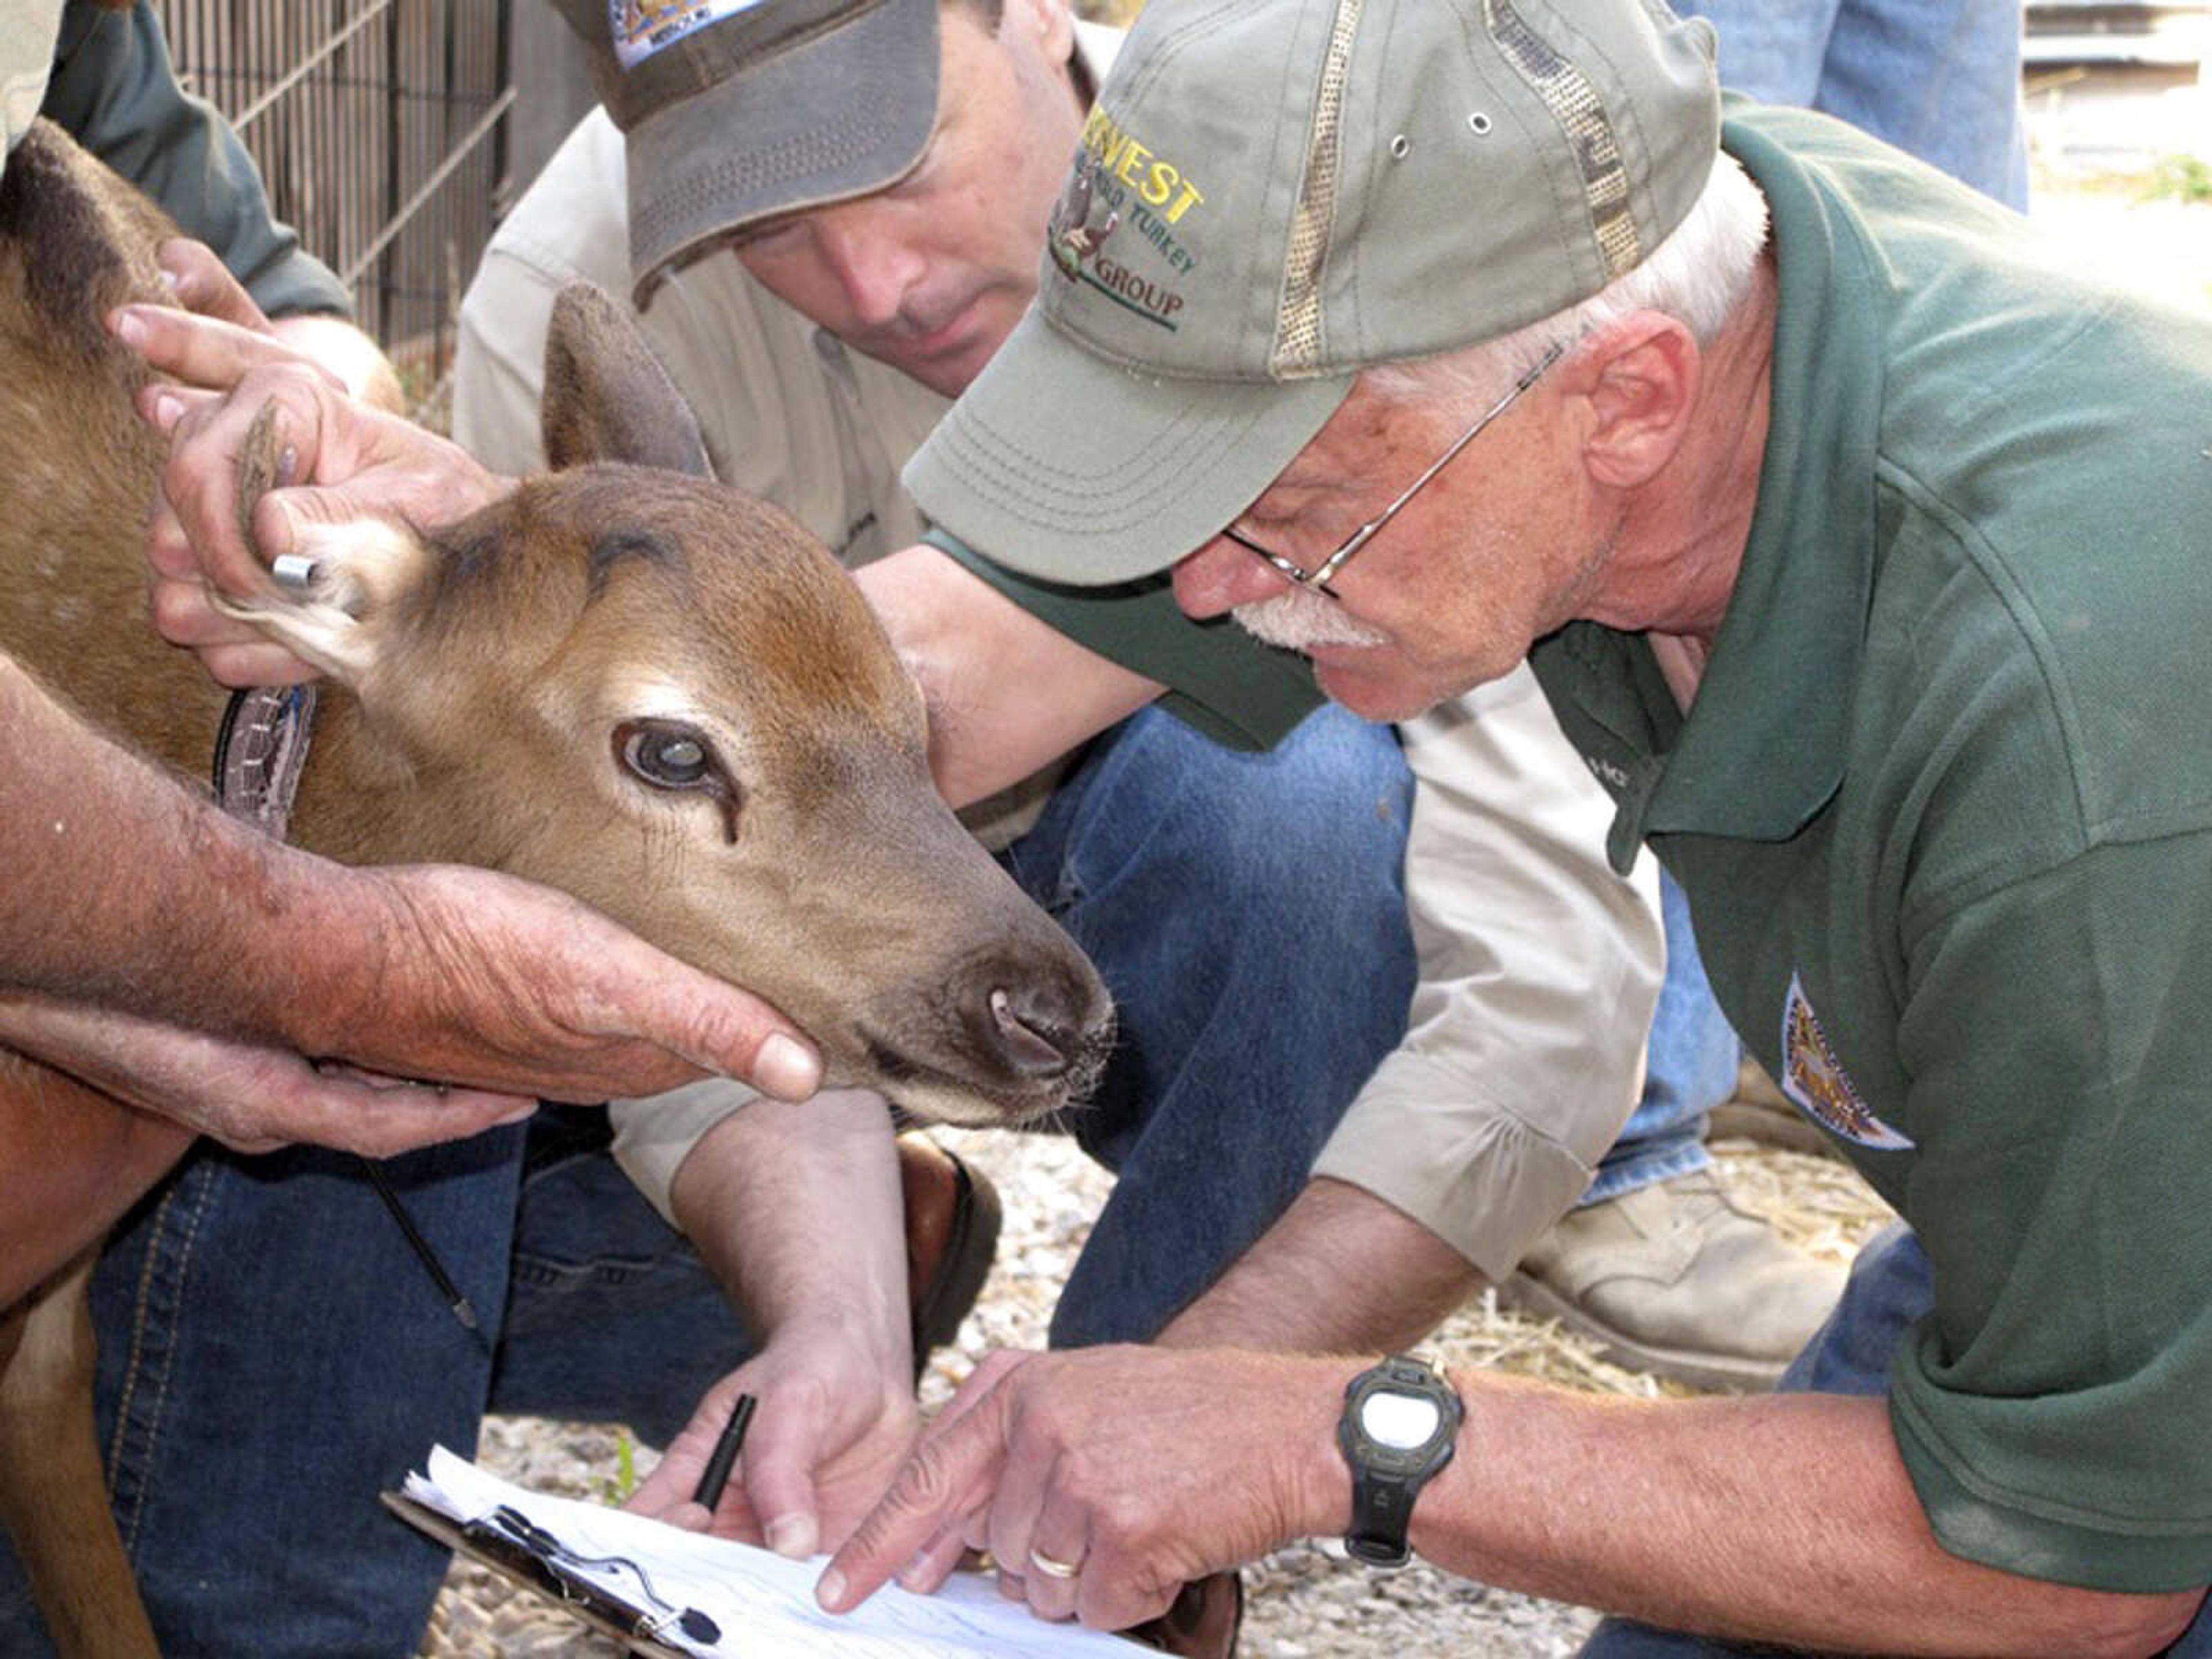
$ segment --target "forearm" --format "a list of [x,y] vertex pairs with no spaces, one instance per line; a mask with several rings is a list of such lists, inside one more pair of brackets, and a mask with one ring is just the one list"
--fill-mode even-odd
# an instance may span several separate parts
[[902,659],[922,688],[930,714],[932,765],[941,790],[954,807],[963,806],[1016,783],[1158,696],[1163,687],[1099,656],[1039,622],[933,547],[917,544],[863,568],[855,576]]
[[1483,1582],[1607,1608],[1668,1627],[1825,1650],[1961,1655],[2151,1653],[2172,1639],[2197,1598],[2114,1595],[2021,1578],[1950,1556],[1936,1544],[1898,1455],[1881,1401],[1826,1395],[1645,1401],[1594,1397],[1476,1373],[1454,1376],[1468,1409],[1455,1462],[1422,1493],[1410,1540],[1425,1559]]
[[272,318],[270,329],[277,337],[337,377],[349,395],[386,413],[406,415],[406,399],[394,367],[374,341],[356,325],[340,317],[320,313]]
[[677,1221],[761,1340],[796,1321],[836,1326],[861,1345],[902,1392],[911,1375],[899,1176],[888,1115],[881,1098],[866,1091],[828,1091],[798,1106],[767,1098],[754,1099],[708,1131],[678,1170],[670,1196]]
[[1311,1182],[1269,1231],[1201,1297],[1170,1323],[1157,1340],[1163,1346],[1230,1347],[1316,1353],[1367,1352],[1404,1348],[1420,1340],[1482,1285],[1481,1276],[1458,1253],[1427,1228],[1360,1188],[1319,1176]]
[[[2203,1593],[2130,1597],[2022,1579],[1951,1557],[1936,1545],[1893,1445],[1881,1400],[1812,1394],[1688,1401],[1595,1395],[1463,1370],[1451,1377],[1467,1407],[1452,1458],[1413,1503],[1408,1543],[1431,1564],[1474,1579],[1726,1638],[1826,1651],[1934,1654],[2148,1655],[2185,1628]],[[1296,1538],[1340,1534],[1352,1520],[1352,1480],[1334,1432],[1347,1386],[1367,1359],[1106,1347],[988,1359],[821,1582],[823,1605],[841,1610],[929,1547],[934,1571],[950,1566],[941,1543],[983,1521],[1000,1559],[1022,1559],[1041,1514],[1088,1542],[1082,1585],[1086,1621],[1125,1624],[1159,1609],[1160,1587],[1238,1563]],[[1132,1488],[1130,1468],[1160,1472]]]
[[378,975],[386,918],[370,884],[349,871],[267,841],[77,720],[14,662],[0,657],[0,729],[9,732],[9,762],[0,789],[0,862],[17,875],[0,893],[0,949],[7,986],[118,1009],[215,1031],[303,1048],[301,1024],[317,1009],[342,1009]]

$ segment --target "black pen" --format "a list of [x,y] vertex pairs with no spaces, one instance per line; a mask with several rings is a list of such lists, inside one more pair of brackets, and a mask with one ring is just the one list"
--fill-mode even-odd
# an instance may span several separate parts
[[694,1492],[694,1501],[712,1512],[723,1495],[733,1463],[741,1449],[757,1402],[753,1395],[741,1393],[736,1399],[732,1414],[721,1431]]

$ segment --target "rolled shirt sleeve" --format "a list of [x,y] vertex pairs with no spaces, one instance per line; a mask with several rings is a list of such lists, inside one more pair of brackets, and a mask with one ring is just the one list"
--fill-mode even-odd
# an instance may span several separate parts
[[612,1156],[639,1190],[672,1227],[678,1224],[672,1211],[672,1186],[684,1159],[713,1127],[759,1096],[750,1087],[730,1079],[708,1079],[652,1097],[611,1103],[608,1109],[613,1134]]
[[1580,1196],[1635,1103],[1663,960],[1655,872],[1648,857],[1626,880],[1607,867],[1603,842],[1612,805],[1576,758],[1527,667],[1401,726],[1417,787],[1407,851],[1407,890],[1420,972],[1406,1041],[1384,1060],[1322,1152],[1315,1173],[1362,1187],[1429,1228],[1494,1279],[1510,1273],[1528,1246]]

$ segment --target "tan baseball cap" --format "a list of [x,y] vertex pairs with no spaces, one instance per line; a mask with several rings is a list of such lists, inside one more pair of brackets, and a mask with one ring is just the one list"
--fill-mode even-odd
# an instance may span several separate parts
[[1157,573],[1214,536],[1271,483],[1336,410],[1362,367],[1435,355],[1510,331],[1578,302],[1638,263],[1680,222],[1707,182],[1717,152],[1719,116],[1711,30],[1650,0],[1150,0],[1101,91],[1051,220],[1037,301],[905,471],[906,484],[931,518],[978,550],[1022,573],[1076,585],[1112,584]]
[[625,135],[632,278],[641,299],[659,273],[756,219],[866,194],[897,180],[918,161],[935,124],[939,76],[939,0],[553,0],[587,46],[595,85],[611,117]]

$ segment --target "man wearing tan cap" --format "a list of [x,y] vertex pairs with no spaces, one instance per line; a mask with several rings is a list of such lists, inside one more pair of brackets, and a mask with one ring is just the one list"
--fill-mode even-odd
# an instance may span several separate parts
[[[1134,888],[1121,881],[1067,918],[1123,994],[1124,1023],[1158,1081],[1075,1127],[1122,1176],[1054,1314],[1055,1343],[1149,1336],[1340,1347],[1417,1333],[1486,1274],[1534,1300],[1546,1278],[1562,1287],[1541,1310],[1576,1315],[1624,1361],[1709,1387],[1768,1387],[1832,1304],[1842,1273],[1799,1254],[1726,1200],[1696,1134],[1703,1110],[1734,1084],[1737,1047],[1688,951],[1671,960],[1642,1104],[1592,1177],[1590,1158],[1613,1131],[1641,1030],[1633,1012],[1593,1022],[1607,959],[1648,934],[1598,857],[1604,797],[1558,736],[1526,674],[1471,706],[1407,728],[1407,753],[1420,783],[1408,870],[1424,972],[1413,1035],[1365,1085],[1295,1211],[1224,1288],[1169,1327],[1179,1303],[1148,1287],[1212,1281],[1228,1251],[1148,1222],[1156,1194],[1224,1218],[1254,1208],[1254,1175],[1238,1157],[1161,1174],[1179,1116],[1201,1111],[1225,1146],[1280,1140],[1285,1103],[1235,1018],[1206,1023],[1224,1047],[1162,1042],[1160,1000],[1186,1006],[1215,976],[1161,934],[1133,956],[1112,920]],[[1073,22],[1063,4],[711,7],[641,40],[645,23],[582,0],[562,7],[588,44],[605,104],[566,141],[495,237],[462,308],[453,434],[502,472],[543,465],[537,415],[546,324],[561,284],[583,277],[624,295],[696,409],[722,476],[786,505],[859,568],[927,528],[896,472],[1012,326],[1038,280],[1041,233],[1065,182],[1060,161],[1121,34]],[[979,824],[1050,903],[1059,867],[1094,868],[1153,815],[1155,781],[1172,772],[1185,795],[1212,796],[1231,774],[1155,712],[1002,801]],[[1193,853],[1157,828],[1143,837],[1145,863],[1182,865],[1181,926],[1231,913],[1288,928],[1315,896],[1303,885],[1255,904],[1238,885],[1255,837],[1212,825],[1212,846]],[[650,1193],[669,1194],[699,1135],[743,1097],[720,1085],[617,1108],[617,1153]],[[1203,181],[1150,167],[1131,204],[1098,217],[1085,251],[1115,272],[1132,238],[1168,251]],[[1285,780],[1243,775],[1243,811],[1317,836],[1336,812],[1316,795],[1286,807]],[[1270,1047],[1298,1033],[1340,1053],[1341,999],[1317,1019],[1280,1008]],[[1390,1288],[1328,1295],[1310,1262],[1363,1262]],[[751,1465],[772,1491],[789,1438],[771,1428]],[[1110,804],[1080,806],[1106,754],[1124,775]],[[1421,1235],[1419,1277],[1382,1248],[1395,1227]],[[935,20],[939,52],[894,48],[884,37]],[[1240,925],[1238,962],[1292,956]],[[1579,1197],[1581,1215],[1530,1250],[1560,1206]],[[1341,869],[1343,857],[1315,847],[1296,861]],[[1033,834],[1021,832],[1049,788],[1052,812]],[[1326,982],[1308,969],[1290,982],[1316,998]],[[688,1443],[659,1486],[680,1492]],[[1016,683],[988,694],[1000,702],[1035,697]],[[1053,829],[1074,811],[1084,827],[1064,842]],[[1272,1060],[1304,1076],[1295,1045]],[[1100,1135],[1133,1109],[1139,1128]]]
[[1363,713],[1399,716],[1531,660],[1574,744],[1615,796],[1614,859],[1650,844],[1683,881],[1722,1005],[1793,1102],[1900,1211],[1780,1395],[1750,1401],[1604,1401],[1416,1362],[1121,1352],[994,1358],[823,1580],[839,1608],[895,1572],[927,1584],[962,1541],[988,1545],[1043,1616],[1121,1623],[1182,1578],[1305,1534],[1342,1533],[1361,1559],[1425,1559],[1468,1575],[1616,1611],[1590,1652],[2203,1653],[2212,1561],[2212,1324],[2204,1316],[2212,945],[2212,669],[2203,527],[2212,521],[2212,325],[2081,277],[2010,213],[1825,117],[1719,100],[1706,31],[1635,0],[1437,0],[1395,5],[1158,0],[1133,33],[1075,165],[1095,173],[1122,143],[1237,183],[1182,228],[1194,274],[1140,266],[1163,299],[1146,320],[1075,270],[1042,300],[908,471],[925,511],[1004,562],[971,566],[1079,639],[1119,583],[1173,595],[1133,660],[1170,681],[1200,655],[1253,647],[1202,623],[1225,614],[1309,657],[1321,690]]
[[[1143,714],[1038,780],[1010,773],[1016,797],[994,817],[1014,868],[1100,957],[1121,994],[1126,1042],[1102,1103],[1073,1127],[1121,1176],[1059,1307],[1054,1337],[1069,1343],[1151,1336],[1181,1312],[1186,1335],[1333,1346],[1413,1339],[1473,1284],[1470,1255],[1500,1273],[1581,1187],[1629,1103],[1657,963],[1649,905],[1596,856],[1604,809],[1528,683],[1485,715],[1438,725],[1462,770],[1510,779],[1510,794],[1432,782],[1426,834],[1456,823],[1482,846],[1474,880],[1427,897],[1424,1030],[1363,1101],[1369,1126],[1318,1183],[1305,1184],[1316,1151],[1403,1026],[1409,985],[1389,956],[1407,919],[1396,880],[1404,769],[1391,734],[1332,713],[1265,761],[1230,755],[1161,713]],[[586,123],[508,222],[465,306],[456,426],[489,460],[519,471],[536,464],[537,363],[553,290],[576,274],[645,300],[643,323],[696,405],[725,475],[782,501],[856,564],[921,531],[895,473],[1034,291],[1043,222],[1093,81],[1074,59],[1064,7],[1013,0],[993,18],[970,5],[686,7],[693,29],[577,7],[629,142],[605,115]],[[722,1519],[795,1551],[839,1540],[878,1494],[916,1429],[905,1344],[875,1342],[882,1246],[881,1195],[857,1156],[842,1188],[816,1179],[838,1164],[805,1147],[779,1161],[733,1090],[700,1090],[687,1100],[624,1109],[618,1150],[663,1204],[775,1319],[762,1354],[708,1393],[691,1427],[708,1443],[741,1386],[763,1401]],[[791,275],[817,242],[894,264],[925,245],[931,274],[897,283],[890,316],[873,289],[785,304],[716,243],[735,216],[858,192],[750,239],[747,262]],[[641,1501],[680,1508],[703,1453],[686,1432]],[[796,1253],[784,1243],[821,1212],[848,1217],[847,1249]],[[1297,1196],[1293,1214],[1219,1293],[1187,1305]],[[688,88],[725,48],[737,65],[715,90],[653,102],[653,76]],[[817,1103],[804,1133],[824,1144],[866,1107],[847,1097]],[[733,1193],[760,1249],[720,1249]],[[934,236],[870,234],[871,217],[924,216]],[[996,700],[1023,716],[1052,699],[1020,682]],[[931,550],[964,601],[988,592]],[[759,1179],[802,1154],[809,1178]],[[804,1269],[807,1284],[765,1283],[769,1269]],[[815,172],[778,164],[793,155],[829,159]],[[1085,31],[1097,62],[1111,43]]]

